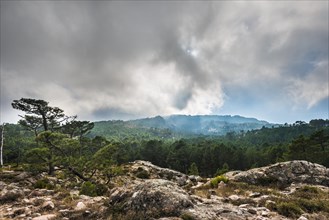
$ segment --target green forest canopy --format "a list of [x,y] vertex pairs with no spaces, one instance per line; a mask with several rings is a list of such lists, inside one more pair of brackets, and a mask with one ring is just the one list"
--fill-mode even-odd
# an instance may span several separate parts
[[[324,165],[329,167],[329,121],[321,119],[312,120],[308,123],[299,121],[291,125],[286,124],[275,127],[265,127],[255,130],[235,132],[230,132],[223,136],[203,135],[183,135],[167,129],[153,129],[154,133],[148,129],[135,127],[133,130],[120,126],[120,122],[116,123],[112,130],[108,130],[109,135],[99,136],[92,135],[95,123],[86,121],[77,121],[75,117],[66,116],[63,110],[56,107],[50,107],[44,100],[22,99],[13,101],[13,107],[26,112],[18,124],[6,124],[0,128],[4,130],[4,140],[3,155],[5,164],[23,166],[27,169],[34,172],[48,171],[51,175],[54,171],[54,167],[60,167],[85,180],[90,179],[95,170],[103,171],[105,178],[109,178],[118,171],[112,167],[135,160],[147,160],[157,165],[174,169],[186,173],[198,173],[203,176],[211,176],[222,173],[228,170],[244,170],[254,167],[262,166],[281,161],[294,160],[306,160]],[[121,130],[116,134],[115,129]]]

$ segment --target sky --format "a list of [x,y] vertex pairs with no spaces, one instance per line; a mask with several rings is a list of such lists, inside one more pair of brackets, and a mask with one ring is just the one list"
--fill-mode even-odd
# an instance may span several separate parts
[[22,97],[47,100],[50,106],[60,107],[68,115],[78,115],[78,119],[95,121],[117,119],[125,120],[160,115],[182,114],[197,115],[238,115],[253,117],[275,123],[292,123],[299,120],[306,121],[319,118],[328,119],[329,111],[328,45],[329,41],[328,21],[328,1],[162,1],[1,1],[0,63],[1,79],[1,122],[17,123],[22,112],[12,109],[11,102]]

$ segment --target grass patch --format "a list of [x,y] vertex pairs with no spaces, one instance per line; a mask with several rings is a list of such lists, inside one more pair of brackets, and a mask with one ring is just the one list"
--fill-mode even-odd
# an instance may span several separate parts
[[278,213],[284,216],[294,218],[299,217],[303,212],[301,208],[296,204],[292,202],[281,202],[283,203],[279,203],[276,207]]
[[327,202],[318,200],[298,199],[300,200],[297,200],[297,203],[301,209],[302,208],[305,211],[310,213],[324,211],[329,212],[329,204],[327,200]]
[[307,199],[311,199],[316,197],[320,195],[321,194],[321,190],[315,187],[311,186],[303,186],[303,187],[296,190],[293,194],[293,196],[302,198]]
[[329,193],[325,192],[318,188],[311,186],[303,186],[302,188],[298,189],[293,193],[289,195],[281,195],[279,198],[278,196],[272,199],[276,204],[271,204],[268,208],[273,211],[277,212],[288,217],[292,217],[292,218],[296,217],[301,213],[305,212],[306,213],[322,213],[329,214]]
[[[277,186],[273,185],[269,186],[246,184],[248,183],[230,181],[223,187],[213,190],[217,196],[224,197],[228,197],[232,195],[236,195],[241,196],[241,199],[234,201],[228,201],[235,205],[245,204],[251,204],[265,207],[280,214],[290,218],[294,218],[298,217],[303,213],[321,213],[329,217],[329,194],[328,192],[314,186],[307,185],[300,188],[290,194],[283,194]],[[201,197],[206,198],[210,196],[209,188],[195,189],[194,194]],[[266,197],[255,200],[249,197],[250,193],[258,193]]]

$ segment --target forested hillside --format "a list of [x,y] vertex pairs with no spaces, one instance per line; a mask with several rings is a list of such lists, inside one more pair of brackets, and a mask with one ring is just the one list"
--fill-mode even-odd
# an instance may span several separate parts
[[[329,131],[328,120],[316,119],[308,123],[299,121],[291,125],[287,124],[271,128],[263,127],[257,130],[229,132],[222,136],[203,135],[199,136],[184,136],[167,128],[145,128],[134,126],[129,127],[126,122],[118,121],[112,122],[108,129],[102,129],[101,136],[90,135],[95,123],[84,121],[77,121],[75,117],[64,116],[63,110],[53,107],[49,107],[47,102],[41,100],[23,99],[17,101],[15,107],[31,112],[23,117],[19,124],[5,124],[2,128],[4,135],[3,157],[5,164],[22,165],[32,171],[44,170],[51,173],[54,166],[62,167],[84,179],[93,170],[97,169],[115,173],[111,167],[135,160],[146,160],[163,167],[168,167],[186,173],[198,173],[203,176],[211,176],[222,173],[228,170],[244,170],[254,167],[262,166],[281,161],[301,159],[329,166]],[[42,106],[45,112],[36,111],[32,114],[30,109],[34,106]],[[153,126],[154,120],[163,121],[159,116],[149,121],[148,127]],[[42,124],[42,113],[48,118]],[[139,123],[146,124],[145,120],[132,122],[135,124]],[[108,126],[108,122],[99,122],[98,124],[104,123]]]
[[279,126],[277,125],[271,124],[265,121],[261,121],[254,118],[247,118],[240,116],[232,116],[228,115],[224,116],[214,115],[198,115],[194,116],[184,115],[172,115],[164,117],[158,116],[152,118],[148,118],[126,121],[117,120],[111,121],[105,121],[95,122],[94,126],[89,135],[90,137],[101,136],[111,139],[117,139],[121,140],[133,136],[144,139],[155,138],[160,138],[164,139],[173,138],[181,138],[183,137],[188,138],[197,136],[212,135],[224,135],[230,132],[236,132],[252,130],[266,127]]

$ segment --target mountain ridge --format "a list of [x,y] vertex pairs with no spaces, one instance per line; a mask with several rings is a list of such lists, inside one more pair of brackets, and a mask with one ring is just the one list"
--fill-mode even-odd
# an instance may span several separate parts
[[115,128],[118,129],[127,129],[134,133],[136,129],[145,131],[146,132],[154,132],[154,131],[175,133],[187,135],[224,135],[230,132],[236,132],[260,129],[263,127],[271,127],[276,125],[260,119],[245,117],[238,115],[172,115],[162,116],[158,115],[159,116],[124,121],[122,120],[112,120],[95,122],[95,127],[94,132],[101,126],[108,130]]

